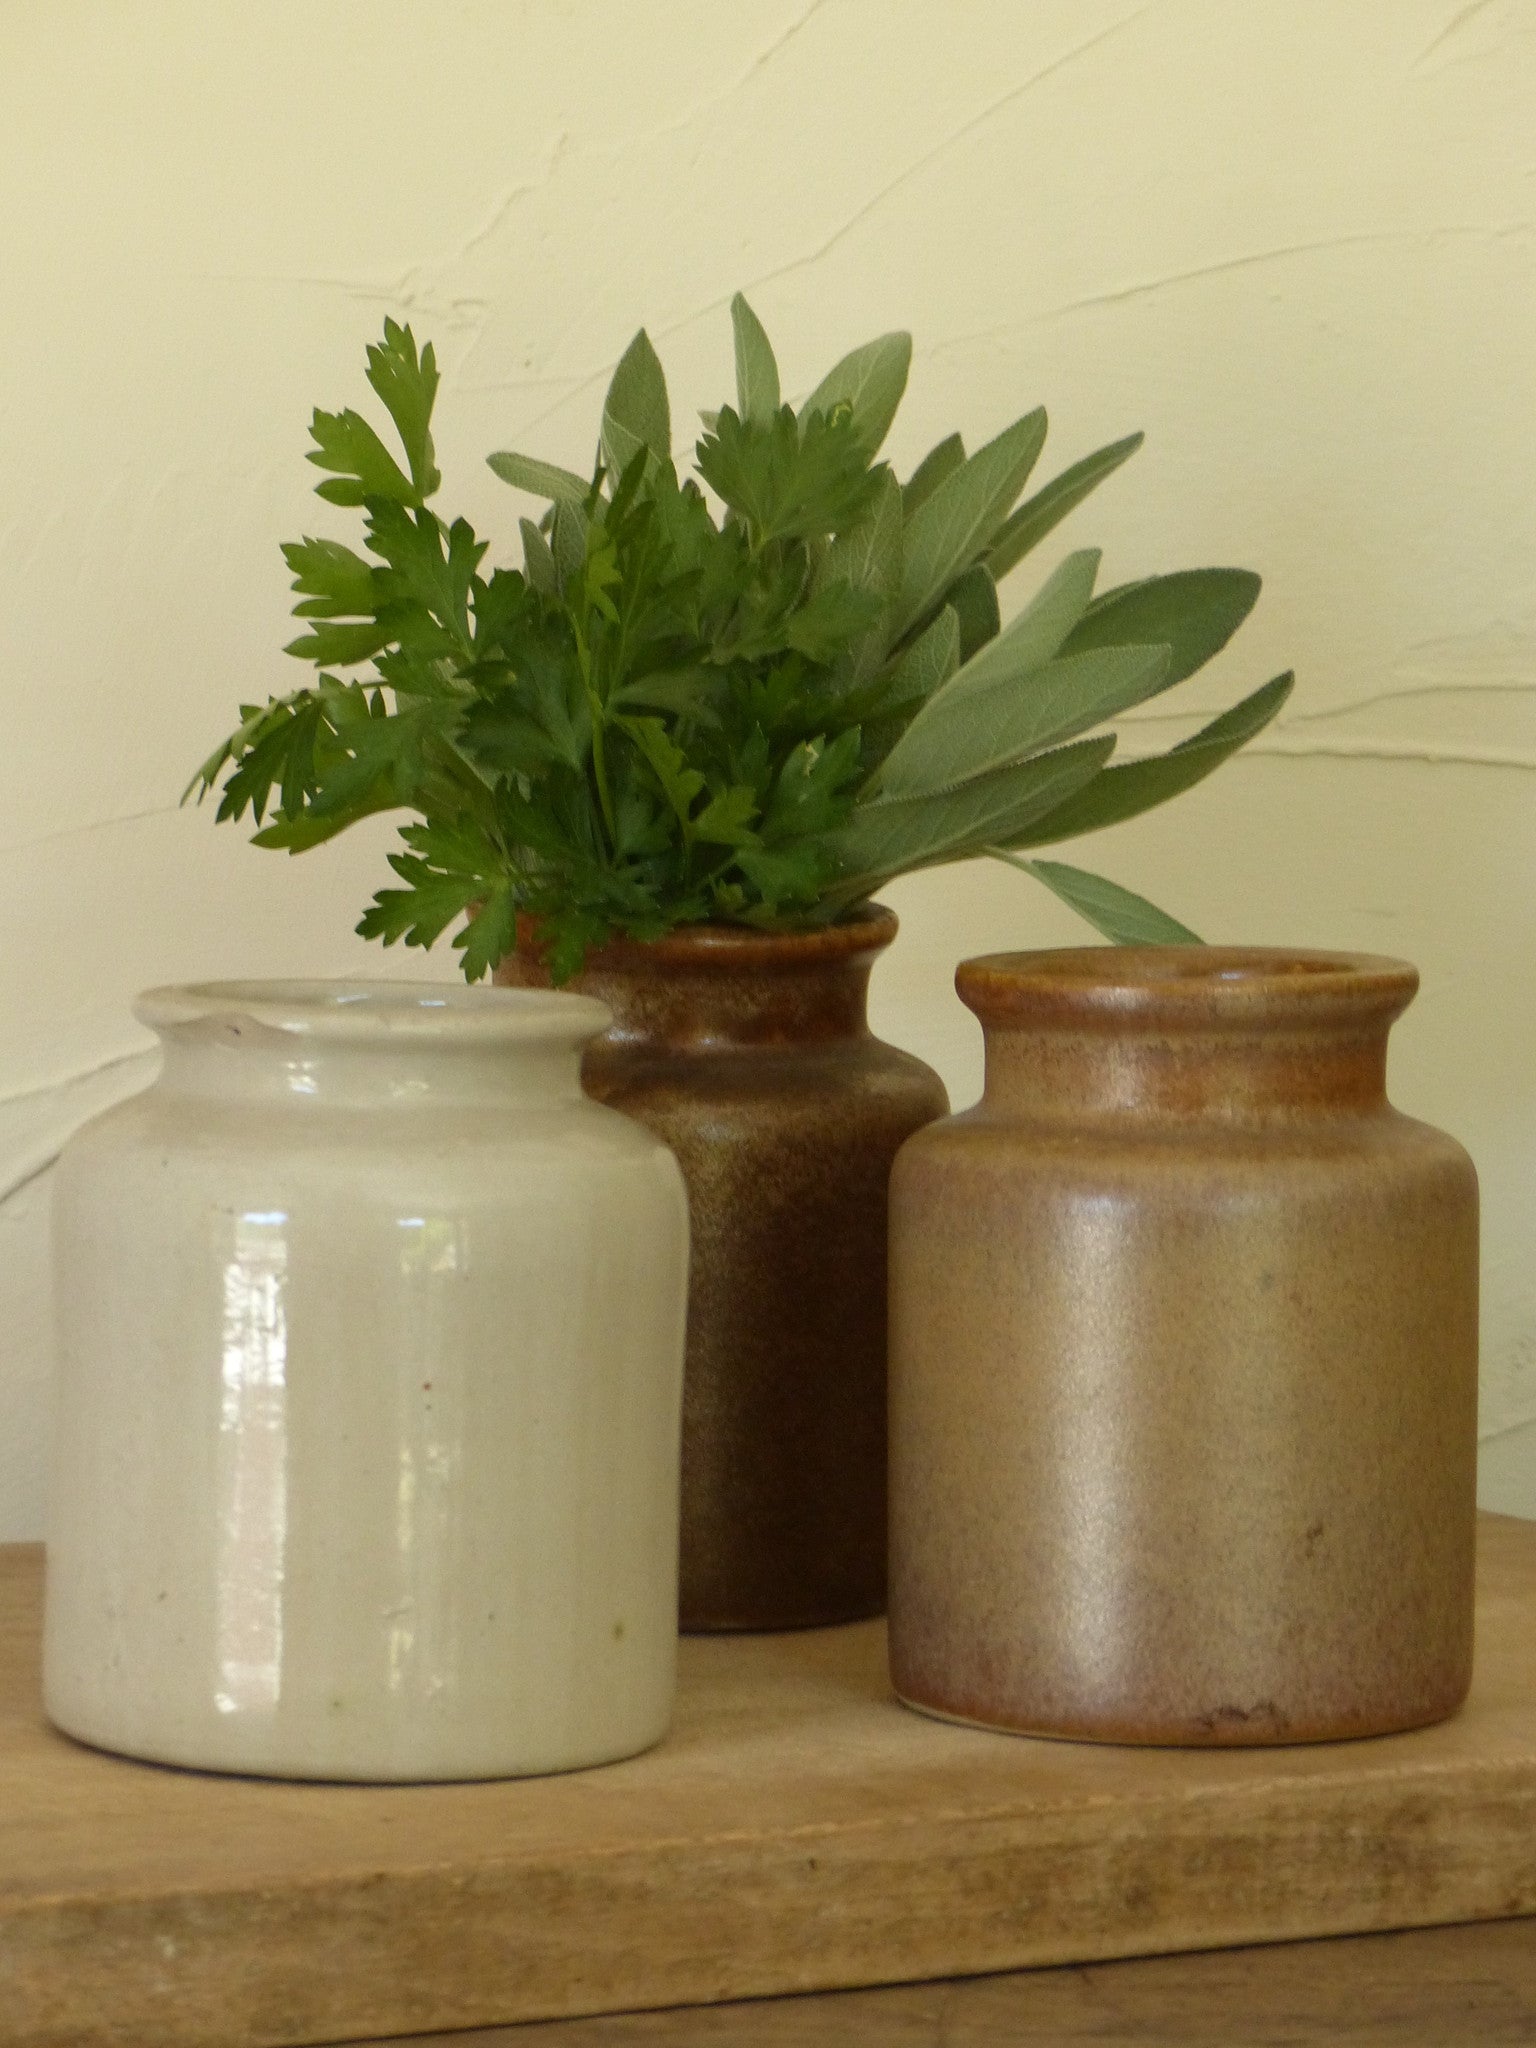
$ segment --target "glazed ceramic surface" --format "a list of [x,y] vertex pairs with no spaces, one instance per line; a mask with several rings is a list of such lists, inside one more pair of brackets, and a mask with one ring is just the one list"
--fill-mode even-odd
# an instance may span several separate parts
[[[857,921],[805,935],[772,935],[725,927],[685,928],[654,944],[616,944],[590,956],[578,985],[611,1005],[615,1024],[587,1050],[583,1077],[592,1095],[640,1119],[676,1153],[687,1181],[693,1240],[683,1431],[681,1615],[685,1630],[774,1628],[849,1620],[882,1611],[886,1584],[886,1297],[887,1183],[894,1154],[910,1133],[948,1109],[941,1081],[928,1067],[870,1035],[865,1004],[871,964],[897,932],[894,915],[876,908]],[[506,977],[540,978],[537,956],[522,951],[503,964]]]
[[676,1163],[646,1130],[584,1098],[579,1048],[609,1021],[601,1005],[579,997],[360,981],[355,984],[223,984],[152,992],[137,1009],[164,1041],[162,1077],[145,1093],[83,1129],[67,1149],[57,1180],[58,1416],[49,1530],[45,1665],[46,1711],[66,1731],[102,1746],[172,1763],[290,1776],[387,1779],[493,1776],[561,1769],[627,1755],[657,1740],[669,1721],[675,1650],[678,1435],[687,1249],[686,1201]]
[[1476,1402],[1477,1198],[1473,1166],[1457,1144],[1387,1105],[1386,1034],[1418,983],[1411,966],[1368,957],[1257,951],[1095,949],[968,961],[956,984],[986,1029],[986,1093],[978,1108],[916,1135],[897,1160],[892,1189],[892,1662],[900,1697],[933,1713],[1024,1731],[1122,1741],[1253,1744],[1363,1735],[1430,1722],[1458,1706],[1471,1676]]

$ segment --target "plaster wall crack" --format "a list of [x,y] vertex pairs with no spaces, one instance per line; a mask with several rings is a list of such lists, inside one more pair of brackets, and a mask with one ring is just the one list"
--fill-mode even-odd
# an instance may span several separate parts
[[798,37],[816,15],[830,4],[830,0],[811,0],[811,4],[774,40],[753,59],[748,69],[737,82],[732,91],[738,90],[749,80],[765,68],[793,41]]
[[1536,756],[1514,749],[1444,746],[1402,741],[1342,738],[1288,741],[1282,732],[1269,741],[1250,744],[1242,750],[1242,756],[1260,755],[1291,758],[1350,759],[1411,762],[1429,766],[1464,766],[1508,769],[1536,773]]
[[1470,23],[1494,4],[1494,0],[1468,0],[1468,4],[1460,6],[1429,43],[1424,46],[1412,61],[1410,71],[1419,71],[1432,55],[1454,39]]
[[1496,681],[1457,683],[1430,683],[1390,687],[1317,710],[1289,712],[1286,719],[1287,726],[1330,722],[1380,705],[1415,699],[1454,699],[1492,694],[1536,698],[1536,677],[1529,682]]
[[1514,1420],[1502,1423],[1486,1430],[1480,1431],[1478,1440],[1480,1445],[1492,1443],[1508,1437],[1519,1434],[1536,1426],[1536,1410],[1529,1414]]
[[0,1208],[46,1174],[56,1163],[67,1141],[82,1124],[133,1092],[135,1082],[148,1079],[158,1057],[152,1047],[107,1058],[62,1080],[0,1099],[0,1110],[20,1113],[0,1119],[0,1123],[20,1126],[9,1139],[10,1157],[0,1164]]
[[[498,233],[514,209],[523,199],[536,195],[552,182],[570,148],[569,130],[561,129],[556,135],[540,170],[535,177],[506,190],[480,225],[442,257],[434,259],[420,269],[434,271],[446,268],[462,260]],[[407,278],[420,273],[413,271],[406,273]]]
[[[1262,756],[1276,758],[1395,761],[1432,766],[1469,766],[1536,772],[1536,755],[1519,749],[1350,736],[1299,738],[1287,737],[1294,721],[1290,714],[1269,736],[1247,743],[1235,758],[1240,761]],[[1126,719],[1120,730],[1128,736],[1153,725],[1188,725],[1191,735],[1212,713],[1208,710],[1144,715]],[[1115,757],[1121,764],[1155,757],[1151,754],[1129,752]]]
[[[817,264],[894,195],[956,145],[1048,79],[1131,27],[1159,4],[1159,0],[1147,1],[1066,51],[985,106],[881,186],[813,249],[748,280],[741,288],[749,293]],[[572,381],[561,396],[523,422],[521,432],[532,432],[564,408],[571,398],[584,394],[613,373],[611,362]],[[663,342],[729,305],[732,293],[722,293],[653,331],[653,340]],[[796,26],[758,60],[758,64],[774,54],[811,19],[817,8],[811,7]],[[750,70],[732,91],[751,76]]]
[[670,120],[610,149],[608,155],[614,161],[636,148],[644,148],[687,132],[703,118],[728,104],[779,56],[823,9],[831,4],[831,0],[811,0],[811,4],[719,91],[689,107],[679,118]]
[[25,1166],[0,1183],[0,1209],[52,1170],[57,1163],[63,1148],[61,1143],[50,1148],[41,1156],[29,1161]]
[[14,842],[0,843],[0,853],[18,854],[92,835],[96,833],[159,818],[174,816],[179,806],[161,805],[132,813],[94,820],[80,825],[57,828],[52,831]]
[[1485,224],[1427,229],[1373,230],[1307,240],[1246,252],[1076,299],[1045,310],[1040,317],[1047,319],[1101,306],[1113,305],[1153,295],[1177,285],[1310,254],[1367,246],[1422,243],[1473,237],[1482,238],[1520,232],[1527,223],[1509,223],[1492,229]]
[[[985,106],[881,186],[814,249],[752,279],[751,290],[817,264],[884,203],[953,148],[1048,79],[1135,24],[1156,6],[1157,0],[1148,1],[1066,51]],[[667,330],[670,334],[728,303],[723,297],[693,311]]]
[[44,1083],[0,1096],[0,1111],[30,1104],[40,1104],[47,1096],[66,1095],[120,1069],[150,1057],[154,1048],[147,1046],[107,1057],[90,1065]]

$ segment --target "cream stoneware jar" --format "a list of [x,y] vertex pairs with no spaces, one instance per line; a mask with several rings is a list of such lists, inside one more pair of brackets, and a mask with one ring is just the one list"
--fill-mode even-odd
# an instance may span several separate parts
[[47,1713],[68,1734],[160,1762],[278,1776],[386,1781],[515,1776],[592,1765],[640,1751],[666,1732],[675,1682],[680,1402],[687,1270],[687,1204],[676,1161],[646,1130],[582,1095],[580,1049],[610,1021],[603,1004],[574,995],[363,982],[218,984],[152,991],[136,1007],[164,1044],[163,1072],[151,1089],[82,1129],[64,1153],[55,1195],[58,1320],[57,1422],[49,1528],[44,1688]]

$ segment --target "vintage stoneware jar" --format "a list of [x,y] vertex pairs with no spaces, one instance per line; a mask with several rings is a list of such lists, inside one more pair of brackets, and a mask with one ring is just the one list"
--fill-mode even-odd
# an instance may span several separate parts
[[164,1044],[159,1082],[75,1136],[57,1179],[58,1415],[48,1548],[44,1694],[51,1718],[85,1741],[164,1762],[284,1776],[388,1780],[497,1776],[562,1769],[627,1755],[659,1739],[670,1717],[675,1655],[678,1434],[686,1278],[686,1200],[675,1161],[646,1130],[586,1099],[579,1085],[580,1046],[609,1022],[601,1004],[574,996],[364,982],[219,984],[151,992],[136,1008]]
[[[891,1162],[905,1138],[948,1108],[940,1079],[922,1063],[872,1037],[865,1016],[872,962],[897,933],[894,914],[873,907],[855,920],[806,934],[772,934],[727,927],[685,927],[652,944],[617,942],[591,954],[576,987],[599,997],[614,1010],[613,1028],[589,1045],[582,1070],[589,1093],[645,1122],[678,1156],[688,1187],[693,1244],[683,1421],[681,1615],[684,1630],[764,1629],[844,1621],[882,1611],[886,1585],[886,1194]],[[547,979],[530,943],[499,969],[500,979]]]
[[933,1713],[1002,1728],[1111,1741],[1222,1744],[1319,1740],[1409,1728],[1451,1713],[1466,1693],[1471,1662],[1477,1340],[1477,1187],[1471,1161],[1451,1139],[1394,1111],[1385,1095],[1387,1033],[1418,985],[1411,966],[1370,956],[1189,947],[1000,955],[963,964],[956,985],[986,1031],[986,1090],[979,1107],[918,1134],[898,1157],[892,1188],[892,1665],[899,1696]]

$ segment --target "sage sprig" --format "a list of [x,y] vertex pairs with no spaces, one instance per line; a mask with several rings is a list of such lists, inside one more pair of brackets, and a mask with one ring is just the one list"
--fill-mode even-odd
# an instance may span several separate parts
[[395,428],[399,458],[362,414],[315,412],[311,433],[323,500],[363,511],[365,551],[311,537],[284,547],[304,629],[287,650],[319,671],[313,683],[254,707],[201,768],[187,794],[221,788],[218,817],[254,820],[256,844],[298,852],[383,809],[415,813],[359,931],[388,943],[429,945],[453,924],[467,977],[478,978],[515,944],[520,911],[537,918],[559,979],[614,930],[643,938],[706,919],[791,930],[838,919],[899,873],[989,853],[1027,871],[1113,940],[1160,941],[1194,936],[1137,894],[1032,851],[1135,815],[1200,781],[1277,713],[1292,679],[1279,676],[1164,755],[1120,763],[1106,722],[1185,680],[1222,648],[1255,603],[1260,579],[1239,568],[1186,570],[1097,592],[1098,551],[1069,553],[1004,627],[997,584],[1141,444],[1134,434],[1092,454],[1025,496],[1047,434],[1037,408],[969,454],[959,433],[945,436],[902,483],[880,456],[911,368],[910,337],[884,334],[841,359],[798,407],[785,402],[769,336],[741,296],[733,301],[736,401],[706,415],[690,476],[675,467],[666,376],[643,329],[620,360],[607,393],[591,475],[512,451],[489,457],[494,473],[540,506],[520,521],[522,564],[486,567],[487,542],[431,507],[440,483],[430,427],[439,381],[433,350],[392,320],[368,352],[367,379]]

